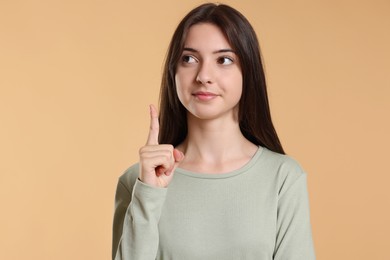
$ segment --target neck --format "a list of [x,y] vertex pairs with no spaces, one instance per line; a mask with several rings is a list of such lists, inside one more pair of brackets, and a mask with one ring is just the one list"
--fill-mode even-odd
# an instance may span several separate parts
[[238,121],[236,120],[221,118],[209,120],[201,120],[197,118],[189,116],[188,119],[188,134],[185,140],[178,148],[186,155],[185,159],[190,165],[200,163],[203,165],[213,166],[225,164],[231,160],[235,160],[245,158],[251,158],[257,149],[257,147],[246,139],[242,134],[240,130]]

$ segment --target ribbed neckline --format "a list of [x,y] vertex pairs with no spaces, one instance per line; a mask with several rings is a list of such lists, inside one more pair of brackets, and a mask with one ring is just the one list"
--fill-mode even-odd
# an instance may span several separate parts
[[254,165],[261,156],[266,148],[259,146],[256,152],[253,156],[246,164],[239,168],[235,170],[229,172],[223,173],[202,173],[194,172],[180,168],[176,168],[175,173],[176,175],[177,173],[191,177],[197,178],[208,179],[216,179],[229,178],[240,174],[246,171]]

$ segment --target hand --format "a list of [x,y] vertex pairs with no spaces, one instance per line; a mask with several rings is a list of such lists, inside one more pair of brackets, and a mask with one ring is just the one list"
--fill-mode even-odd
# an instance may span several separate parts
[[140,148],[139,152],[140,160],[140,166],[139,179],[143,182],[151,186],[158,187],[167,187],[172,179],[174,170],[184,158],[184,154],[169,144],[159,144],[158,140],[159,130],[158,114],[154,106],[150,104],[150,129],[146,145]]

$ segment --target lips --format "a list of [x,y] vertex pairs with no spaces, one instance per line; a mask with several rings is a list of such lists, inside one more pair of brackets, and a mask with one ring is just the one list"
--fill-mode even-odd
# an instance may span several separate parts
[[199,100],[204,101],[208,101],[213,99],[219,96],[220,95],[214,94],[216,93],[208,92],[199,91],[192,94],[192,95],[196,97]]

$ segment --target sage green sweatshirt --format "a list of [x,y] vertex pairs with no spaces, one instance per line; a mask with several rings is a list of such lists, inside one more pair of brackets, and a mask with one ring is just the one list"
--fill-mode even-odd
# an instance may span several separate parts
[[248,163],[239,169],[228,173],[220,174],[195,173],[180,168],[176,169],[173,179],[167,188],[156,188],[147,185],[138,180],[138,164],[131,167],[119,178],[115,200],[115,210],[113,228],[113,260],[250,260],[315,260],[309,213],[309,205],[306,181],[306,175],[296,161],[285,155],[275,153],[265,148],[259,147],[258,151]]

